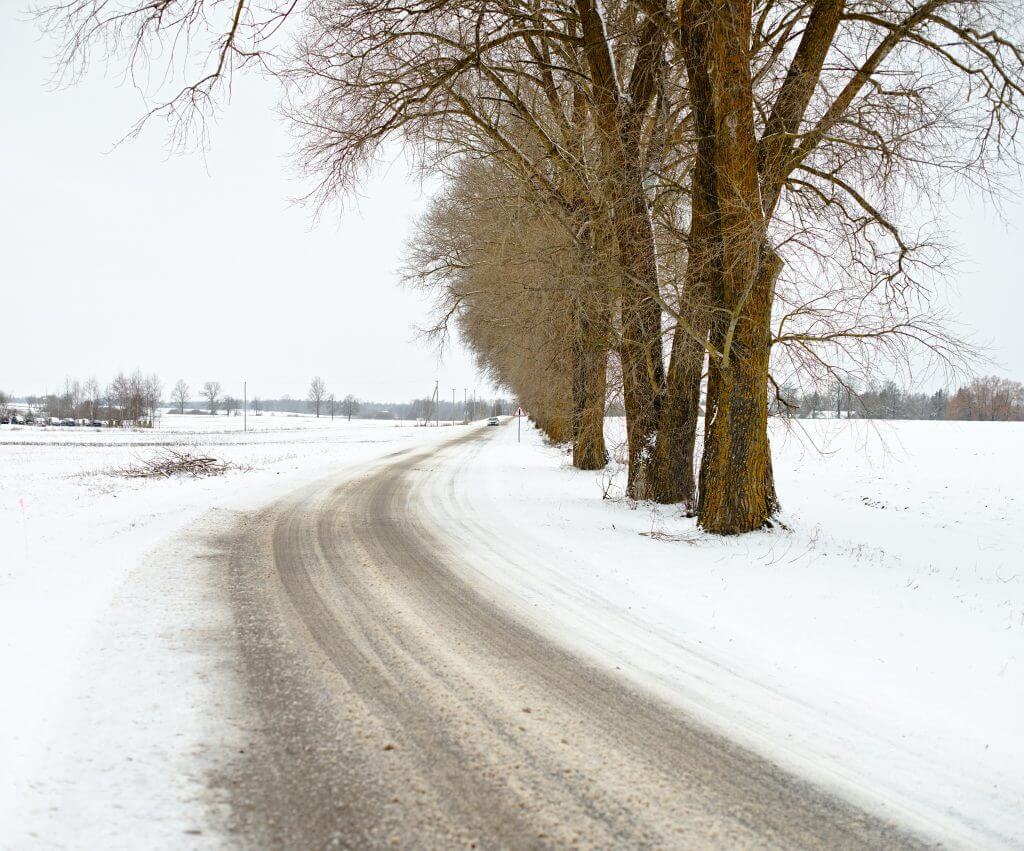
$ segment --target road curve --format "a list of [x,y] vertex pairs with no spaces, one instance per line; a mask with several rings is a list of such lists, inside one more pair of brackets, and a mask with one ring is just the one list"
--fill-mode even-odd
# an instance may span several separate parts
[[[444,454],[445,446],[398,451],[353,480],[330,480],[302,489],[259,513],[243,517],[221,544],[229,562],[229,581],[248,704],[253,711],[252,740],[215,784],[227,793],[229,830],[243,848],[562,848],[917,848],[922,841],[796,778],[609,674],[539,637],[466,584],[449,569],[452,559],[411,500],[410,479]],[[447,445],[489,439],[489,432],[477,428]],[[429,474],[446,475],[443,462]]]

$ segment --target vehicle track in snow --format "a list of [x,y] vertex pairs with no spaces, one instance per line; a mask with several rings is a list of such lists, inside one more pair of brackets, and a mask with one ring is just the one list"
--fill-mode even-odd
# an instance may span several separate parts
[[547,848],[924,848],[925,842],[815,787],[704,727],[694,719],[541,637],[467,583],[450,568],[458,556],[447,551],[415,502],[414,477],[450,475],[459,453],[492,433],[478,428],[438,447],[396,451],[356,478],[327,480],[300,490],[257,513],[244,516],[219,545],[229,562],[230,591],[243,666],[246,701],[253,713],[251,741],[214,783],[228,790],[231,834],[245,847],[330,848]]

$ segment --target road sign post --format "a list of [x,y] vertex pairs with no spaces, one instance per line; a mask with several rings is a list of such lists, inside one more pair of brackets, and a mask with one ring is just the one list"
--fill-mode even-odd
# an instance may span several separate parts
[[516,414],[517,420],[517,442],[521,442],[521,419],[523,415],[523,411],[521,406],[517,406]]

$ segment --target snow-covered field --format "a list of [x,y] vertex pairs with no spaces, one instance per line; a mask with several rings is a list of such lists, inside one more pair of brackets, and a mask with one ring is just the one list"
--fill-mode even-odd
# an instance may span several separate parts
[[[787,528],[727,540],[705,537],[675,510],[601,497],[621,492],[621,476],[573,471],[563,451],[547,446],[528,425],[517,444],[515,422],[440,458],[420,484],[458,569],[556,639],[587,654],[786,766],[962,848],[1024,846],[1024,604],[1024,424],[814,421],[774,435],[775,465]],[[0,428],[0,721],[0,847],[196,847],[218,844],[205,829],[207,755],[230,747],[239,722],[228,686],[232,626],[198,536],[176,536],[185,526],[213,535],[239,511],[254,509],[321,475],[361,468],[404,446],[448,440],[456,429],[282,416],[248,419],[253,431],[242,434],[240,418],[164,416],[160,429],[140,431]],[[252,469],[212,479],[126,480],[108,472],[167,445],[199,448]]]
[[[159,429],[134,431],[112,429],[0,427],[0,726],[0,847],[177,847],[183,839],[182,824],[202,823],[203,752],[225,746],[223,726],[214,723],[219,712],[229,712],[224,657],[207,653],[210,642],[190,641],[190,634],[213,629],[230,640],[230,618],[204,570],[202,546],[175,542],[175,531],[200,524],[211,535],[237,511],[256,508],[317,477],[358,466],[407,445],[451,438],[452,428],[417,428],[390,422],[285,416],[250,418],[259,429],[242,434],[241,417],[165,416]],[[164,446],[201,450],[252,469],[206,479],[123,479],[109,471],[144,458]]]
[[[538,432],[526,428],[518,445],[514,425],[462,463],[455,481],[426,480],[439,525],[474,582],[485,584],[553,637],[610,665],[764,754],[865,804],[962,847],[1024,847],[1024,423],[991,423],[814,421],[776,432],[772,444],[785,528],[727,540],[707,537],[673,509],[601,499],[608,475],[574,471],[562,450],[544,446]],[[477,545],[496,537],[508,544],[498,550]]]
[[294,431],[332,431],[344,426],[354,428],[374,426],[409,426],[411,421],[346,420],[339,416],[332,420],[327,414],[318,418],[312,415],[275,412],[266,412],[259,415],[199,415],[165,413],[158,417],[155,428],[126,429],[101,427],[29,426],[0,426],[0,446],[8,443],[79,444],[155,445],[171,443],[177,444],[183,439],[211,439],[221,442],[290,440]]

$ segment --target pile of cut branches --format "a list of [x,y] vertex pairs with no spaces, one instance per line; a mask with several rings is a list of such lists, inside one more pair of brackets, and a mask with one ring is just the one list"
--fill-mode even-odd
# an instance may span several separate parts
[[115,469],[113,474],[128,478],[148,478],[171,477],[177,475],[187,475],[195,478],[209,476],[220,475],[233,469],[241,469],[239,465],[202,454],[194,454],[190,451],[165,448],[144,459],[137,457],[131,464]]

